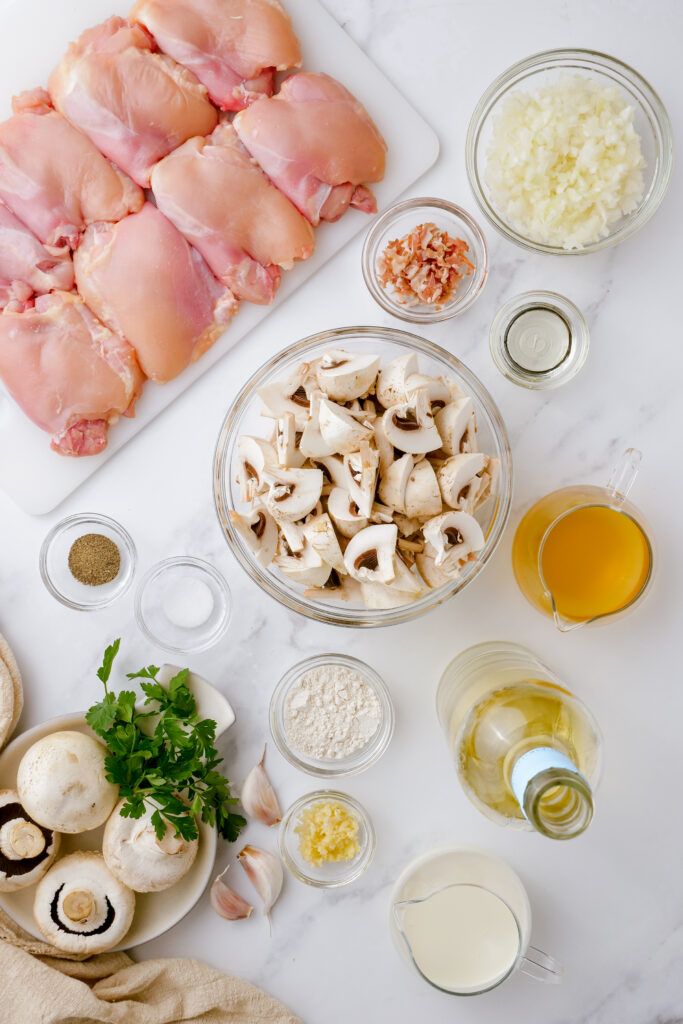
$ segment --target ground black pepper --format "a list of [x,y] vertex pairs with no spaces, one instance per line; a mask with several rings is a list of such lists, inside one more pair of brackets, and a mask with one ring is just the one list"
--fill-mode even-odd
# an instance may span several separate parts
[[103,535],[91,533],[79,537],[72,545],[69,552],[68,561],[69,568],[73,576],[81,583],[91,586],[99,586],[113,581],[120,571],[121,561],[120,551],[115,543],[109,538]]

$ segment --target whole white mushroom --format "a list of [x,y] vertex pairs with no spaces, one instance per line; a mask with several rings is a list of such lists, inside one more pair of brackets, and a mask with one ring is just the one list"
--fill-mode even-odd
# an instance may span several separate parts
[[99,827],[109,816],[118,798],[118,788],[105,777],[106,747],[92,737],[77,731],[62,731],[50,734],[37,741],[26,751],[19,765],[17,776],[17,789],[22,805],[35,822],[54,831],[70,834],[80,833]]
[[191,868],[198,850],[198,839],[186,840],[176,835],[173,827],[168,823],[164,837],[158,839],[151,819],[155,808],[149,807],[139,819],[124,817],[119,812],[124,801],[120,801],[110,816],[105,827],[102,851],[107,867],[118,880],[136,892],[157,892],[171,887],[181,880]]

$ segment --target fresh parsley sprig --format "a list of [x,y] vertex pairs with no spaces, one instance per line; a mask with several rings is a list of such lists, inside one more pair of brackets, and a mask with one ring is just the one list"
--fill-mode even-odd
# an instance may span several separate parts
[[189,841],[198,837],[195,816],[216,827],[221,835],[230,841],[235,841],[246,820],[231,809],[239,802],[231,794],[228,781],[219,769],[223,761],[215,747],[216,722],[199,718],[195,700],[187,685],[189,669],[182,669],[165,687],[157,681],[159,667],[151,665],[126,676],[130,679],[140,679],[146,711],[137,710],[135,691],[125,689],[117,695],[108,688],[108,681],[121,643],[119,638],[105,650],[102,664],[96,673],[104,686],[105,697],[89,709],[85,720],[109,749],[105,764],[107,778],[120,787],[120,795],[124,800],[120,813],[126,817],[141,818],[148,803],[155,808],[150,819],[159,839],[166,833],[166,821],[173,826],[176,834]]

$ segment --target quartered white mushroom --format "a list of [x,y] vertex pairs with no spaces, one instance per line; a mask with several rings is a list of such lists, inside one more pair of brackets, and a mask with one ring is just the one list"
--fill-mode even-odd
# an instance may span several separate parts
[[335,526],[342,537],[351,538],[359,532],[368,526],[368,518],[363,516],[355,503],[346,489],[341,487],[335,487],[328,496],[328,512]]
[[408,395],[419,388],[426,388],[431,405],[432,414],[433,413],[453,401],[450,388],[447,382],[441,377],[433,377],[420,373],[416,373],[406,377],[406,391]]
[[319,600],[341,600],[345,602],[362,602],[361,584],[346,574],[342,575],[333,569],[326,583],[321,588],[308,588],[304,593],[304,597]]
[[377,418],[373,425],[374,441],[379,455],[380,475],[385,473],[395,460],[395,450],[393,445],[389,440],[385,432],[382,415]]
[[386,408],[403,403],[409,398],[406,383],[408,377],[419,372],[418,358],[414,352],[399,357],[388,364],[380,371],[377,382],[376,391],[377,399]]
[[469,397],[463,397],[447,405],[436,413],[435,420],[437,428],[441,438],[441,447],[444,453],[449,456],[466,452],[473,452],[477,451],[476,428],[476,421],[473,400]]
[[278,528],[273,518],[261,503],[256,503],[252,509],[243,515],[231,510],[229,514],[230,520],[234,528],[242,537],[260,565],[265,567],[270,564],[277,550],[278,538]]
[[310,378],[310,365],[305,363],[296,370],[288,380],[265,385],[257,389],[257,393],[265,405],[261,415],[275,419],[279,419],[289,412],[295,416],[295,421],[298,429],[303,430],[309,414],[309,396],[307,390]]
[[349,542],[344,553],[344,561],[348,574],[360,582],[372,582],[389,583],[395,578],[396,572],[394,563],[398,531],[394,523],[369,526],[357,533]]
[[90,955],[102,952],[120,943],[130,928],[135,910],[135,897],[133,892],[112,874],[100,853],[80,851],[61,858],[53,865],[38,884],[34,902],[34,916],[39,929],[47,941],[62,951]]
[[240,486],[240,497],[243,502],[251,502],[254,497],[265,489],[263,475],[267,467],[277,465],[277,455],[273,445],[261,438],[244,435],[238,441],[237,455],[238,463],[237,479]]
[[367,395],[374,385],[379,369],[380,357],[374,355],[349,353],[342,350],[327,350],[316,364],[316,378],[319,386],[329,398],[335,401],[345,402]]
[[434,556],[434,563],[437,568],[442,567],[447,568],[461,565],[485,547],[485,539],[478,521],[466,512],[452,511],[439,515],[424,525],[423,530],[428,552]]
[[189,871],[197,855],[199,839],[187,840],[175,834],[175,829],[169,823],[162,838],[158,839],[152,821],[153,807],[148,807],[139,819],[124,817],[119,813],[125,801],[121,801],[113,811],[105,826],[102,844],[102,853],[107,866],[114,876],[126,886],[136,892],[155,892],[167,889],[179,882]]
[[424,454],[441,448],[442,440],[431,412],[429,396],[426,389],[419,388],[413,392],[405,403],[388,408],[383,415],[383,429],[388,440],[393,446],[401,451],[413,454]]
[[24,809],[15,790],[0,790],[0,892],[13,892],[35,884],[46,872],[56,857],[60,844],[60,834],[37,824]]
[[378,493],[381,500],[389,507],[401,513],[405,513],[405,499],[407,484],[414,467],[414,460],[412,455],[406,453],[400,458],[393,462],[381,476]]
[[326,563],[333,569],[342,574],[346,572],[342,551],[332,521],[327,513],[322,513],[303,526],[303,534],[306,540],[322,559]]
[[449,458],[440,466],[437,472],[437,477],[443,500],[451,508],[472,513],[477,506],[477,496],[482,484],[479,474],[483,472],[486,464],[486,456],[480,453],[460,453]]
[[274,563],[280,571],[294,582],[313,587],[323,587],[332,572],[330,565],[325,563],[309,542],[305,541],[302,551],[291,555],[276,555]]
[[303,524],[281,520],[278,524],[280,532],[280,537],[276,553],[285,555],[296,554],[302,551],[305,543]]
[[408,478],[404,498],[404,506],[402,510],[409,517],[425,518],[439,514],[442,509],[442,499],[436,474],[429,460],[423,459],[415,464]]
[[32,745],[22,757],[17,774],[17,789],[21,803],[32,819],[46,828],[69,834],[76,834],[96,828],[104,823],[118,799],[118,788],[105,777],[106,748],[91,736],[75,731],[61,731],[47,735]]
[[288,412],[277,421],[275,446],[278,464],[285,468],[299,468],[305,463],[305,457],[298,446],[301,435],[296,426],[296,419],[293,413]]
[[373,430],[361,422],[349,411],[343,407],[323,397],[319,402],[318,420],[320,432],[330,451],[342,455],[358,451],[362,442],[367,442],[373,435]]
[[315,507],[321,496],[323,481],[322,471],[318,469],[282,469],[270,467],[264,472],[263,479],[268,488],[263,497],[264,505],[277,521],[284,520],[297,521],[310,513]]
[[304,457],[319,457],[332,456],[337,450],[329,441],[324,438],[321,432],[319,419],[321,402],[325,397],[323,392],[316,390],[311,393],[310,413],[299,440],[299,450]]
[[435,566],[434,550],[430,549],[416,554],[416,566],[422,578],[430,589],[437,589],[450,583],[461,576],[460,567],[456,564],[451,565]]
[[394,566],[396,575],[393,581],[388,583],[364,582],[360,584],[364,602],[368,608],[379,609],[398,607],[413,602],[421,596],[423,589],[418,579],[402,561],[397,555]]
[[346,488],[362,515],[370,516],[376,492],[379,464],[379,455],[376,450],[371,449],[367,441],[362,441],[359,452],[344,455],[344,464]]
[[344,488],[346,484],[346,479],[343,460],[342,457],[335,455],[329,456],[313,457],[308,460],[308,464],[312,467],[321,469],[324,476],[322,494],[327,496],[334,486]]

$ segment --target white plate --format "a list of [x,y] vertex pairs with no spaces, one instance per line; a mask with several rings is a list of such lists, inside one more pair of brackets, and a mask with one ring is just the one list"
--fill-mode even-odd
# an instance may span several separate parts
[[[274,303],[267,307],[243,304],[228,331],[210,351],[174,381],[161,387],[148,382],[132,420],[122,420],[110,431],[108,448],[98,456],[70,460],[51,451],[47,435],[31,423],[0,387],[0,486],[27,512],[38,515],[52,510],[206,371],[342,247],[371,224],[371,217],[351,209],[338,223],[322,225],[316,232],[316,253],[286,274]],[[438,155],[439,141],[431,128],[316,0],[284,0],[302,44],[304,68],[326,71],[347,86],[364,103],[388,143],[386,179],[373,188],[382,211],[432,166]],[[0,117],[9,115],[11,95],[44,82],[71,40],[86,28],[115,13],[127,15],[133,0],[69,0],[68,4],[45,0],[0,0],[2,35],[0,67]],[[26,34],[30,25],[40,26],[40,30]]]
[[[198,853],[190,870],[180,882],[168,890],[156,893],[136,893],[136,908],[132,925],[124,940],[115,949],[127,949],[158,937],[179,922],[198,902],[212,876],[216,853],[217,837],[216,829],[200,821]],[[24,754],[33,743],[54,731],[73,730],[94,736],[81,714],[71,714],[36,726],[19,735],[0,753],[0,789],[15,789],[18,766]],[[191,673],[190,686],[197,699],[201,717],[210,717],[217,721],[217,736],[234,722],[234,712],[225,698],[205,680]],[[35,923],[32,912],[35,886],[13,893],[0,893],[0,907],[18,924],[36,938],[43,939]],[[97,829],[75,835],[63,835],[59,857],[78,850],[101,850],[104,825]],[[177,669],[165,664],[157,677],[165,685]]]

